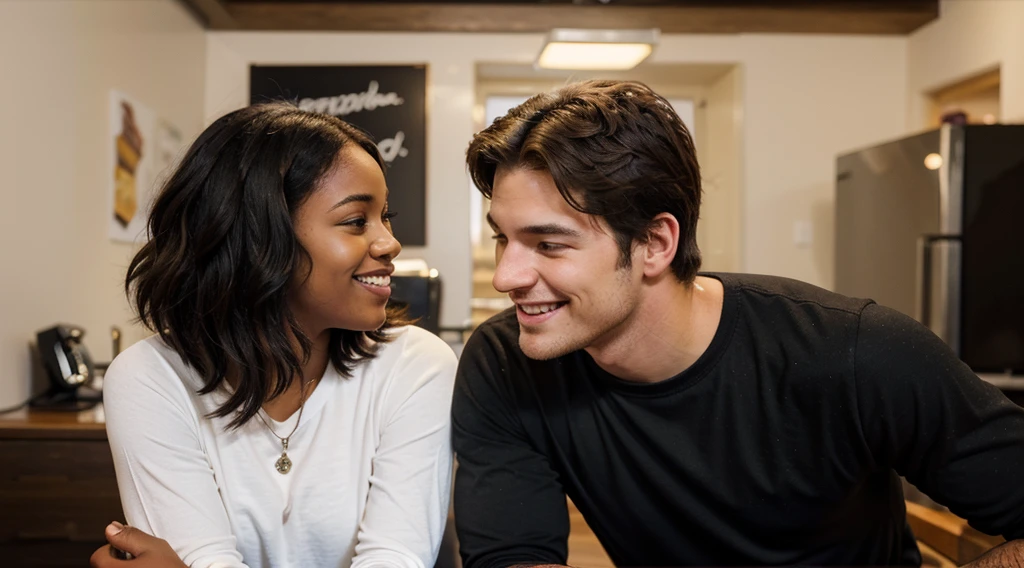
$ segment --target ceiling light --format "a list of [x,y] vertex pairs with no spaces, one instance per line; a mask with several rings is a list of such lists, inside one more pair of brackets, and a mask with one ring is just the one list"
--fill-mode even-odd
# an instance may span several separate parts
[[598,30],[558,28],[552,30],[535,64],[539,68],[573,70],[623,70],[632,69],[650,55],[659,38],[659,29],[619,30]]

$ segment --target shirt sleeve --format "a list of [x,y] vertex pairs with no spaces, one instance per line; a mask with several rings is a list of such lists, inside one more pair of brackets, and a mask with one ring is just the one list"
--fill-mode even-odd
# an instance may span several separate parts
[[456,363],[455,355],[443,341],[423,330],[411,327],[403,332],[406,336],[390,347],[401,354],[393,369],[389,387],[384,400],[379,443],[373,462],[365,512],[360,525],[352,568],[364,568],[381,566],[399,568],[431,568],[437,556],[448,512],[451,488],[452,460],[450,418],[451,399]]
[[558,476],[546,457],[531,444],[524,431],[517,408],[526,397],[517,398],[511,382],[515,373],[526,373],[525,367],[512,364],[507,354],[517,346],[501,343],[499,337],[482,327],[468,341],[461,357],[457,375],[452,413],[454,444],[458,463],[455,487],[455,520],[464,568],[504,567],[519,564],[565,564],[567,560],[568,516],[565,493]]
[[983,532],[1003,535],[1006,539],[1024,538],[1024,426],[1024,409],[1009,401],[997,388],[977,377],[937,336],[916,321],[896,311],[871,304],[862,311],[855,358],[859,413],[865,437],[877,467],[892,467],[914,485]]
[[112,452],[123,510],[129,524],[167,541],[185,564],[193,568],[244,568],[214,476],[213,470],[201,445],[196,412],[182,383],[163,359],[144,343],[126,352],[112,363],[104,378],[104,407],[107,432]]

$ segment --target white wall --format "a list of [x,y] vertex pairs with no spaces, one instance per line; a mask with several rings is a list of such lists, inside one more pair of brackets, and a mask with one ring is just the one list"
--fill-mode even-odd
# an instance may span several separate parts
[[110,359],[109,327],[116,324],[125,331],[125,346],[145,335],[143,330],[130,323],[132,316],[122,291],[124,270],[135,249],[129,244],[116,244],[107,239],[107,190],[113,166],[108,125],[109,90],[120,89],[182,128],[187,141],[202,127],[205,54],[204,31],[176,0],[0,0],[0,207],[0,408],[22,401],[29,395],[30,362],[27,345],[37,330],[59,322],[79,324],[87,330],[86,343],[97,361]]
[[908,128],[913,131],[923,129],[927,123],[928,113],[927,93],[977,74],[999,67],[1001,72],[1000,115],[1005,123],[1024,123],[1024,2],[1017,0],[943,0],[940,5],[940,18],[915,32],[908,39],[908,77],[909,97]]
[[[744,124],[742,174],[743,270],[786,275],[828,287],[832,282],[832,252],[834,161],[838,153],[904,134],[906,122],[906,37],[868,36],[754,35],[667,35],[652,57],[656,63],[735,63],[740,65]],[[474,67],[477,62],[531,63],[542,45],[543,36],[530,34],[422,34],[262,33],[212,32],[207,35],[206,120],[247,103],[249,64],[428,63],[428,247],[408,247],[402,255],[424,257],[441,271],[446,287],[442,320],[445,325],[459,324],[469,316],[470,278],[469,199],[462,155],[473,132]],[[812,222],[814,239],[810,247],[798,248],[793,243],[793,226],[798,221]]]
[[[905,119],[905,87],[906,75],[905,38],[869,36],[747,35],[739,36],[671,36],[662,42],[658,55],[669,53],[690,60],[731,61],[741,65],[742,115],[742,271],[783,275],[831,288],[833,280],[834,166],[836,154],[903,134]],[[812,243],[798,247],[794,242],[794,228],[798,222],[811,225]]]
[[701,248],[704,269],[711,271],[734,272],[740,270],[742,263],[742,217],[741,200],[743,195],[741,182],[742,168],[743,115],[742,92],[742,70],[736,65],[706,89],[705,128],[698,135],[698,157],[701,168],[703,195],[701,210],[701,221],[698,225],[698,242]]

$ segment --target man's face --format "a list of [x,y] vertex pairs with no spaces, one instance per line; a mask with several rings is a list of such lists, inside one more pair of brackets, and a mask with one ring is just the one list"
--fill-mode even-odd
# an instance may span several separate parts
[[520,328],[520,346],[528,357],[541,360],[553,358],[584,348],[598,348],[614,339],[635,312],[640,297],[642,270],[635,261],[630,268],[619,268],[620,250],[609,227],[601,220],[573,209],[562,197],[549,173],[522,169],[499,169],[496,175],[488,219],[496,235],[496,269],[492,284],[498,291],[508,293],[515,304]]

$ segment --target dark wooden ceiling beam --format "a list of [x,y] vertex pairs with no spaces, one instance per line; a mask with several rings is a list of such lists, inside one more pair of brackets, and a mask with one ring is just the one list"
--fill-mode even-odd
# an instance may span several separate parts
[[228,11],[221,0],[180,0],[185,6],[205,27],[213,29],[237,29],[240,27]]
[[[249,30],[333,31],[482,32],[544,32],[556,27],[589,28],[660,28],[663,33],[800,33],[905,35],[938,17],[938,2],[896,2],[880,9],[864,2],[818,3],[744,5],[616,6],[549,4],[449,4],[368,2],[352,3],[264,1],[248,2],[234,0],[223,7],[238,28]],[[218,0],[186,0],[193,3],[214,2]],[[223,29],[211,19],[210,28]]]

